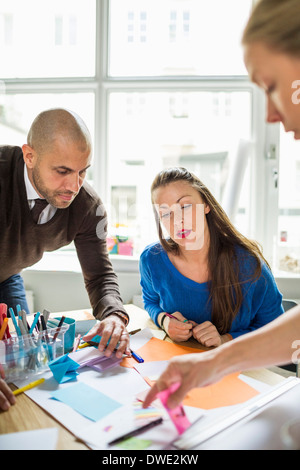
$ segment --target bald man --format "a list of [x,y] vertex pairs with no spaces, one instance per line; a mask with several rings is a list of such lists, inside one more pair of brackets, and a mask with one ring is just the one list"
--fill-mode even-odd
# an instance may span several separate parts
[[[28,312],[23,281],[20,272],[25,268],[37,263],[42,257],[45,251],[53,251],[74,242],[94,316],[102,322],[90,335],[100,334],[102,338],[99,349],[109,356],[119,342],[117,355],[121,357],[124,352],[130,355],[128,334],[126,329],[129,319],[121,300],[117,279],[108,256],[106,242],[106,213],[101,200],[95,192],[85,181],[86,172],[91,163],[91,139],[88,129],[80,117],[66,109],[52,109],[41,113],[34,121],[28,133],[27,143],[21,147],[0,146],[0,302],[14,308],[18,304]],[[45,203],[40,215],[36,215],[35,210],[41,201]]]

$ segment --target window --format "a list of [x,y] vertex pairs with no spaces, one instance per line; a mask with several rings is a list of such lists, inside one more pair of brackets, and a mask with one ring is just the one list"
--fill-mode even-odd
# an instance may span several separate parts
[[275,244],[276,254],[277,269],[289,273],[300,274],[300,173],[300,145],[299,141],[294,141],[293,136],[285,133],[281,128],[280,137],[280,155],[278,181],[279,194],[278,223],[278,231]]
[[1,79],[21,78],[70,77],[91,77],[95,75],[95,39],[96,17],[96,5],[95,0],[53,0],[49,2],[42,2],[38,0],[2,0],[0,6],[0,29],[0,51],[1,55],[0,74]]
[[[252,5],[252,0],[87,0],[54,0],[50,2],[35,0],[2,0],[0,6],[0,144],[22,145],[33,118],[42,110],[56,106],[67,107],[81,115],[90,129],[94,140],[93,163],[87,177],[99,193],[107,208],[109,216],[109,250],[114,254],[137,257],[147,244],[157,240],[157,236],[150,199],[150,186],[155,175],[162,168],[175,165],[185,166],[199,176],[225,208],[240,231],[262,243],[266,257],[276,259],[277,267],[286,256],[299,257],[300,196],[299,191],[300,173],[299,146],[285,135],[281,135],[279,148],[279,128],[274,128],[270,139],[264,120],[263,97],[249,81],[243,62],[240,37]],[[263,205],[257,188],[266,186],[266,179],[274,194],[272,205],[265,196]],[[280,150],[275,160],[263,158],[265,148],[273,145]],[[238,202],[234,208],[229,201],[234,197]],[[240,150],[240,140],[249,144]],[[272,215],[271,224],[265,221]],[[273,187],[278,176],[277,188]]]

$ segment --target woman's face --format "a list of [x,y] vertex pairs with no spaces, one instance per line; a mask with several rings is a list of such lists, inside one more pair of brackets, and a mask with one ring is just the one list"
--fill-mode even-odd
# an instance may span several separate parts
[[289,56],[285,53],[275,52],[262,43],[258,42],[245,46],[244,51],[244,60],[251,80],[259,86],[265,91],[267,99],[267,114],[266,118],[268,123],[282,122],[286,132],[294,132],[294,139],[300,139],[300,58]]
[[206,241],[205,234],[208,239],[208,229],[205,215],[210,211],[209,207],[203,201],[198,191],[185,181],[179,181],[157,188],[153,193],[153,202],[160,219],[161,223],[171,238],[182,248],[189,250],[197,250],[201,249]]

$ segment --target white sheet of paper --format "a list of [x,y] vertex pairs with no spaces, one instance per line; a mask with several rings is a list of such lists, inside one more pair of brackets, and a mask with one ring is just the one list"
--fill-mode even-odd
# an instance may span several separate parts
[[[98,372],[88,368],[84,368],[80,370],[80,374],[77,376],[77,380],[84,383],[98,390],[124,405],[131,403],[136,395],[148,387],[142,376],[133,369],[117,366],[102,372]],[[53,391],[73,385],[74,381],[63,384],[58,384],[50,371],[43,375],[46,380],[42,385],[26,392],[29,397],[40,406],[49,413],[71,432],[75,434],[81,429],[89,425],[90,420],[82,416],[66,404],[50,398]],[[17,383],[18,387],[24,385],[24,383]]]
[[[109,446],[108,443],[118,437],[123,435],[139,426],[137,420],[135,420],[133,410],[131,405],[127,405],[117,410],[96,423],[94,423],[80,430],[76,435],[92,448],[96,450],[103,449],[119,449],[119,446]],[[149,440],[151,442],[147,450],[167,449],[169,445],[178,435],[173,423],[162,408],[163,423],[155,427],[136,436],[137,439]],[[202,411],[194,408],[185,407],[186,414],[194,421],[203,415]]]
[[40,429],[32,431],[27,431],[23,432],[0,435],[0,450],[56,450],[57,443],[58,437],[58,428],[48,428],[46,429]]

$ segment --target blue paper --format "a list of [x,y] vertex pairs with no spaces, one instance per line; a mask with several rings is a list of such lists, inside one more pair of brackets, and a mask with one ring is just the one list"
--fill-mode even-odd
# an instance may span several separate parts
[[54,392],[51,398],[55,399],[64,403],[69,406],[82,415],[91,420],[96,422],[116,409],[122,406],[122,405],[114,400],[95,389],[83,383],[80,382],[73,385],[66,387]]
[[68,355],[63,356],[50,362],[49,365],[50,370],[51,370],[56,381],[61,384],[72,380],[76,379],[78,374],[76,371],[80,366],[78,363],[71,359],[70,359]]

